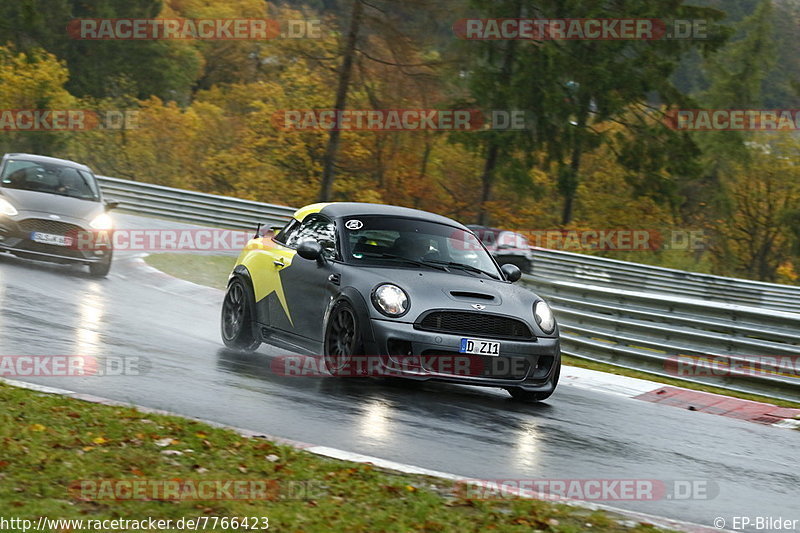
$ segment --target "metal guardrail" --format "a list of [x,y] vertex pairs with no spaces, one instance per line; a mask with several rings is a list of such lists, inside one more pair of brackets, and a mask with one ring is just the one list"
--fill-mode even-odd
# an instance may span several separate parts
[[543,278],[606,285],[628,290],[641,290],[712,299],[716,301],[755,306],[800,313],[800,287],[776,284],[683,271],[569,252],[541,249],[535,249],[534,275]]
[[524,281],[549,302],[557,317],[561,328],[563,354],[674,378],[777,398],[800,401],[800,314],[648,292],[634,291],[526,276]]
[[97,178],[104,195],[120,202],[120,209],[142,215],[173,219],[203,225],[218,226],[234,229],[253,229],[257,223],[274,223],[286,221],[294,212],[296,208],[257,202],[132,181],[109,177],[99,176]]
[[[800,288],[675,270],[568,252],[535,249],[534,276],[525,276],[524,282],[548,299],[558,318],[562,332],[562,351],[568,355],[665,376],[800,402]],[[186,222],[249,230],[258,223],[275,223],[287,220],[296,208],[249,201],[106,177],[98,177],[103,193],[121,202],[120,208],[137,214],[174,219]],[[679,357],[712,357],[737,369],[727,376],[675,375]],[[746,371],[750,359],[746,356],[775,357],[781,367],[776,373]]]

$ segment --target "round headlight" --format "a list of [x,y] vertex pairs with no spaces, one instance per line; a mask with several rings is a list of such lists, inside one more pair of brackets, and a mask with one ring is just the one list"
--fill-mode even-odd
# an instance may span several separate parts
[[0,214],[7,216],[14,216],[18,214],[17,210],[11,203],[4,199],[5,198],[0,197]]
[[95,229],[100,230],[111,230],[113,227],[113,220],[109,215],[105,213],[101,213],[91,221],[90,226]]
[[408,296],[400,287],[390,284],[381,284],[373,292],[372,301],[377,310],[388,316],[395,317],[401,316],[407,312],[408,308]]
[[552,311],[547,303],[541,300],[534,305],[534,314],[537,323],[545,334],[550,334],[554,332],[556,323]]

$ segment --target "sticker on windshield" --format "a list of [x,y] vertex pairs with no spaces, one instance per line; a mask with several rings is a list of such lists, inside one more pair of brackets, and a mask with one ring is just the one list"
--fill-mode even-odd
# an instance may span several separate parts
[[350,230],[358,230],[362,228],[363,227],[363,223],[359,220],[355,219],[350,219],[352,220],[348,220],[345,224],[345,227]]

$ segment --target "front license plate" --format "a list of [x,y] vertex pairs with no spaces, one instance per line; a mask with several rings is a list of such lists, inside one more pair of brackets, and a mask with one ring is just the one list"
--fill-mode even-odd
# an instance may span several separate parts
[[59,235],[37,232],[32,232],[31,238],[34,242],[59,246],[72,246],[73,239],[70,237]]
[[494,356],[498,356],[500,349],[500,342],[480,340],[476,339],[462,338],[459,351],[461,353]]

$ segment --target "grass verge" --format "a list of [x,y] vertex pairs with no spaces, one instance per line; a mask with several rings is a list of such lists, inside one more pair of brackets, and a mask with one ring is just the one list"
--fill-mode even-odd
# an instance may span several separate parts
[[229,255],[212,255],[181,253],[160,253],[148,255],[145,260],[148,264],[172,276],[190,281],[202,285],[225,290],[228,277],[236,262],[237,257]]
[[[232,431],[173,416],[144,413],[132,408],[100,405],[0,384],[0,508],[5,519],[31,519],[35,525],[39,518],[96,520],[187,519],[211,520],[215,517],[268,517],[270,530],[293,532],[447,532],[451,531],[542,532],[659,532],[649,524],[630,523],[608,513],[535,500],[476,501],[460,498],[450,482],[432,478],[395,474],[366,465],[328,459],[259,438],[246,438]],[[248,480],[254,483],[268,480],[272,488],[258,501],[230,500],[96,500],[111,493],[81,492],[81,481],[103,487],[101,480],[151,481]],[[310,493],[296,490],[314,484]],[[219,527],[204,530],[244,530]],[[52,525],[43,530],[59,531]]]

